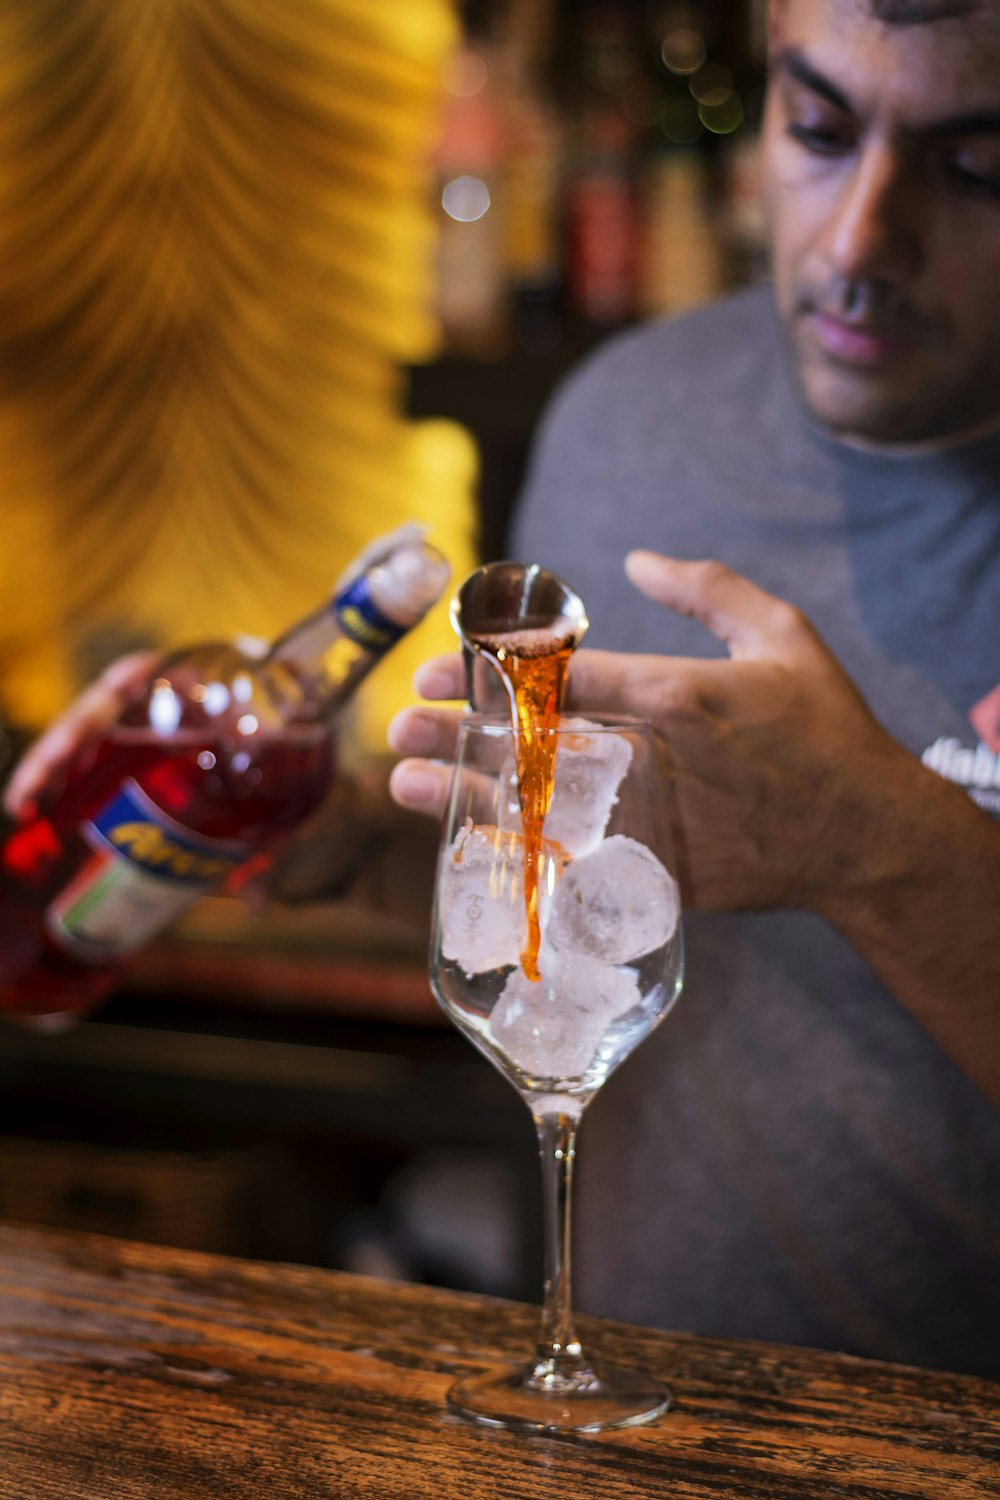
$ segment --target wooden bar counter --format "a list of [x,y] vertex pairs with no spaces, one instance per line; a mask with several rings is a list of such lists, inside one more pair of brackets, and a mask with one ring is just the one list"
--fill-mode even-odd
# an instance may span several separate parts
[[5,1500],[454,1500],[612,1500],[656,1496],[679,1500],[724,1496],[747,1500],[968,1500],[1000,1494],[1000,1384],[808,1351],[661,1333],[581,1319],[593,1348],[653,1370],[672,1385],[676,1409],[650,1426],[585,1437],[529,1437],[470,1426],[444,1412],[444,1393],[455,1375],[526,1351],[535,1339],[535,1308],[309,1269],[239,1261],[132,1243],[8,1227],[0,1227],[0,1496]]

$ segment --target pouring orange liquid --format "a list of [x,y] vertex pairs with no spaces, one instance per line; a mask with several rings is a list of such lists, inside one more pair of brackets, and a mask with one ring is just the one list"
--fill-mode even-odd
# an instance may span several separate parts
[[478,634],[471,643],[494,663],[508,683],[514,708],[516,770],[524,840],[524,889],[527,923],[527,942],[520,959],[524,974],[532,981],[539,980],[538,958],[540,946],[539,891],[543,823],[551,805],[554,784],[557,737],[548,732],[558,721],[569,661],[576,642],[571,635],[535,628],[492,634]]

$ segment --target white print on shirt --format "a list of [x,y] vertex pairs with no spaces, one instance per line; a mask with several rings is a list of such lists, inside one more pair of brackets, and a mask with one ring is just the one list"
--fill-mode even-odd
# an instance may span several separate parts
[[922,763],[944,778],[966,788],[974,801],[995,815],[1000,815],[1000,753],[994,753],[981,739],[975,748],[964,746],[956,737],[939,737],[921,756]]
[[956,737],[940,737],[921,755],[922,763],[944,778],[966,788],[973,800],[1000,820],[1000,683],[971,707],[968,718],[979,739],[975,749],[963,745]]

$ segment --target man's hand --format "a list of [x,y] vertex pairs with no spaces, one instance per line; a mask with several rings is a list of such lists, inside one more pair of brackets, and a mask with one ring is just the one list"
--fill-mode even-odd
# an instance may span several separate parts
[[[674,810],[680,872],[687,903],[716,910],[805,906],[820,910],[881,858],[871,839],[878,823],[871,811],[921,767],[877,724],[860,695],[802,614],[718,563],[675,562],[649,552],[635,552],[626,560],[629,577],[643,593],[677,613],[695,617],[730,648],[728,661],[582,651],[572,660],[567,708],[638,716],[650,722],[661,736]],[[420,708],[399,715],[391,730],[392,747],[405,754],[447,758],[453,738],[453,719]],[[404,806],[438,805],[444,778],[441,768],[411,760],[395,768],[393,793]],[[421,692],[454,697],[463,690],[460,663],[450,658],[427,665],[417,682]]]
[[96,747],[126,704],[148,680],[159,658],[153,652],[138,652],[119,659],[106,669],[48,728],[29,748],[14,771],[4,791],[3,802],[5,811],[13,818],[22,820],[30,816],[36,808],[51,805],[60,794],[69,765]]
[[[887,986],[998,1108],[1000,1103],[1000,952],[994,936],[1000,897],[1000,829],[964,792],[923,767],[876,722],[860,695],[802,614],[717,563],[685,563],[638,551],[627,558],[627,572],[638,589],[666,607],[699,620],[729,647],[729,660],[713,661],[581,651],[570,666],[568,708],[629,714],[649,720],[662,736],[668,787],[673,792],[681,884],[687,904],[713,909],[806,907],[826,917],[862,955]],[[456,715],[429,709],[411,709],[396,717],[389,734],[394,749],[407,756],[393,771],[392,793],[403,806],[438,812],[446,795]],[[432,698],[461,697],[465,678],[458,657],[429,663],[417,679],[418,690]]]

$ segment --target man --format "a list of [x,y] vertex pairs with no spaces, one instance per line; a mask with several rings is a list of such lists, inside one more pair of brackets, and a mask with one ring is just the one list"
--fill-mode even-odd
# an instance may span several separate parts
[[[989,814],[1000,798],[1000,5],[996,0],[782,0],[772,12],[772,80],[764,135],[777,313],[769,291],[755,291],[672,325],[653,326],[607,345],[558,398],[541,436],[510,552],[561,571],[585,597],[601,651],[580,652],[569,677],[573,707],[639,713],[661,730],[676,808],[689,956],[687,995],[596,1100],[581,1154],[580,1307],[696,1332],[796,1342],[1000,1376],[1000,832]],[[454,721],[430,709],[404,712],[391,735],[402,755],[391,785],[405,809],[439,809]],[[418,684],[429,698],[462,696],[456,661],[428,663]],[[63,753],[56,738],[22,771],[17,797]],[[608,562],[629,554],[632,596]],[[90,722],[107,710],[100,690],[83,715]]]
[[[586,600],[598,644],[657,655],[582,652],[569,675],[572,706],[642,714],[664,734],[677,804],[689,955],[687,996],[596,1101],[581,1153],[580,1302],[591,1310],[695,1331],[785,1340],[1000,1376],[1000,831],[988,812],[1000,810],[1000,12],[997,0],[785,0],[772,8],[772,72],[764,139],[765,182],[773,235],[774,291],[758,290],[676,323],[644,329],[605,346],[557,400],[542,434],[510,551],[561,572]],[[451,727],[431,711],[408,711],[392,731],[398,751],[446,759]],[[425,761],[397,766],[392,785],[404,806],[437,805],[444,771]],[[430,698],[462,694],[454,662],[428,665],[419,684]],[[621,589],[611,561],[638,546],[713,564],[632,552],[626,570],[649,604]]]

